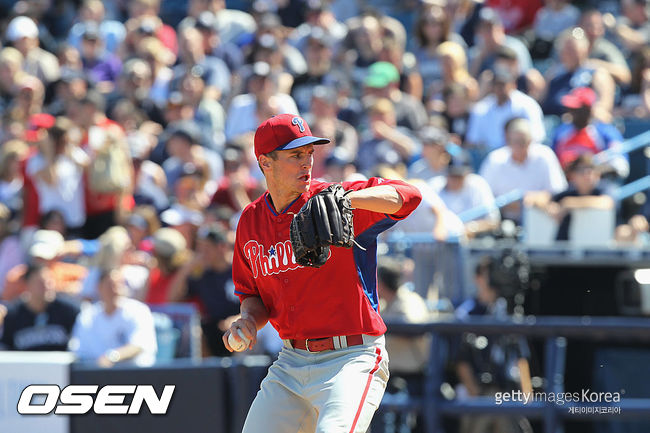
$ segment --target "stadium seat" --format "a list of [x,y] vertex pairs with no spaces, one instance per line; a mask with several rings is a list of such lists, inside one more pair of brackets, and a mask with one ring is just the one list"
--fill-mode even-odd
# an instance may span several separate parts
[[575,246],[586,246],[601,247],[608,246],[614,238],[615,221],[616,217],[615,213],[615,209],[574,209],[571,214],[572,219],[569,229],[569,242]]
[[537,207],[525,206],[523,210],[523,242],[530,246],[549,246],[553,244],[555,240],[558,228],[557,222],[544,211]]
[[170,317],[163,313],[157,312],[153,312],[154,322],[156,333],[156,339],[158,348],[156,356],[156,362],[163,362],[170,361],[174,359],[181,332],[173,326],[173,323]]

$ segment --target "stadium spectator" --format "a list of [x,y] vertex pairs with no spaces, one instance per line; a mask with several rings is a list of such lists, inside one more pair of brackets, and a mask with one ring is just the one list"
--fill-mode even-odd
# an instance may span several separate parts
[[132,243],[136,250],[147,253],[151,253],[153,249],[152,235],[160,228],[160,222],[154,208],[150,206],[145,205],[141,206],[136,206],[126,220],[125,225]]
[[[623,138],[614,125],[602,122],[593,118],[592,111],[597,99],[597,95],[590,87],[577,88],[562,98],[562,102],[570,116],[570,122],[564,122],[557,127],[553,139],[553,148],[563,168],[567,168],[571,162],[584,153],[597,154],[602,151],[615,148],[622,143]],[[629,173],[629,163],[626,155],[618,153],[613,155],[605,161],[601,161],[603,174],[608,174],[619,182],[626,178]]]
[[[38,205],[37,211],[40,216],[51,210],[58,210],[63,214],[68,232],[80,233],[86,221],[86,207],[85,203],[83,174],[90,161],[84,150],[71,140],[70,133],[74,125],[70,119],[63,117],[47,119],[51,124],[46,133],[37,137],[39,151],[28,160],[26,166],[26,173],[35,187]],[[49,115],[39,115],[44,118]]]
[[194,27],[201,32],[203,39],[203,46],[205,54],[211,56],[221,59],[227,66],[232,74],[236,73],[244,63],[244,55],[236,45],[231,42],[226,42],[221,39],[217,27],[217,23],[215,15],[209,11],[204,11],[197,16]]
[[433,6],[425,9],[419,14],[415,24],[413,45],[414,47],[412,51],[416,59],[419,72],[422,78],[423,88],[423,92],[426,96],[431,92],[430,87],[438,81],[442,76],[442,64],[437,52],[439,45],[448,41],[452,41],[460,44],[464,47],[465,43],[461,37],[453,32],[451,20],[440,7]]
[[133,207],[132,189],[133,169],[129,155],[129,150],[123,127],[106,116],[105,96],[94,90],[88,91],[85,97],[73,102],[68,109],[69,116],[76,124],[81,134],[81,148],[88,154],[90,161],[84,175],[84,194],[86,217],[83,234],[86,239],[95,239],[116,223],[121,216]]
[[0,341],[0,349],[27,351],[66,351],[74,323],[80,308],[71,300],[55,292],[52,271],[45,265],[32,263],[27,268],[22,278],[26,286],[26,290],[21,298],[9,306],[4,322],[3,331]]
[[136,57],[145,61],[148,63],[152,78],[152,82],[148,97],[155,102],[159,107],[164,108],[167,103],[170,96],[170,84],[173,77],[173,71],[169,66],[175,62],[175,56],[158,39],[148,36],[141,39],[139,43],[135,46]]
[[322,177],[323,181],[340,183],[343,182],[350,182],[367,180],[366,176],[359,173],[354,163],[354,158],[344,147],[335,147],[325,161],[325,171]]
[[168,188],[166,175],[162,167],[149,159],[151,155],[151,143],[146,137],[139,134],[134,134],[128,137],[132,163],[134,170],[134,187],[133,192],[134,200],[137,205],[150,205],[155,206],[156,210],[161,211],[169,207],[169,197],[167,193]]
[[592,87],[598,95],[598,100],[594,110],[594,116],[606,122],[610,122],[615,93],[615,84],[612,78],[605,70],[591,65],[588,60],[589,50],[589,42],[583,29],[576,27],[563,32],[555,42],[555,50],[559,57],[559,63],[550,69],[547,75],[548,81],[542,108],[546,115],[560,115],[565,111],[561,101],[562,97],[578,87]]
[[251,175],[250,168],[247,164],[243,150],[235,146],[230,146],[225,149],[224,154],[224,175],[219,181],[216,191],[211,199],[211,205],[227,206],[234,212],[240,212],[248,204],[262,193],[260,183]]
[[409,52],[405,52],[405,48],[399,44],[395,38],[391,37],[385,37],[383,43],[383,47],[378,60],[392,63],[398,69],[400,76],[400,81],[399,89],[412,96],[418,100],[422,100],[423,94],[423,89],[422,78],[417,67],[417,63],[413,54]]
[[439,196],[449,210],[458,215],[464,212],[481,207],[485,209],[485,216],[479,216],[465,221],[465,234],[470,238],[495,229],[499,222],[500,216],[495,204],[495,200],[489,185],[480,175],[473,173],[470,155],[458,146],[450,145],[447,150],[451,154],[445,176],[438,176],[428,181],[430,185]]
[[608,72],[619,85],[629,85],[631,78],[631,74],[626,59],[618,48],[611,42],[605,38],[605,28],[602,13],[595,9],[583,12],[580,23],[589,42],[589,63]]
[[127,230],[119,225],[110,228],[98,238],[99,249],[90,262],[87,275],[83,282],[82,288],[79,297],[86,300],[97,301],[99,297],[98,287],[101,275],[114,269],[120,269],[124,278],[125,296],[136,297],[143,290],[143,286],[148,276],[148,269],[143,266],[147,264],[146,259],[139,263],[138,257],[134,254],[135,249]]
[[205,84],[205,97],[209,99],[225,100],[229,97],[231,76],[228,68],[224,61],[205,52],[203,44],[203,37],[200,31],[193,27],[188,27],[180,31],[179,38],[179,54],[178,58],[179,62],[173,69],[173,78],[170,84],[171,91],[177,91],[181,90],[181,81],[186,74],[190,73],[202,77]]
[[[419,294],[413,291],[403,283],[404,268],[407,266],[404,260],[398,260],[387,257],[380,257],[377,272],[377,282],[380,306],[381,316],[387,323],[422,323],[430,321],[433,316],[429,310],[425,301]],[[429,347],[430,339],[427,335],[417,337],[395,336],[387,335],[386,340],[387,348],[392,354],[390,370],[392,376],[397,376],[419,382],[429,359]]]
[[37,230],[31,237],[27,253],[27,264],[19,264],[10,269],[6,275],[2,299],[6,301],[14,300],[27,290],[27,285],[24,277],[30,264],[47,266],[51,272],[55,291],[75,295],[81,290],[81,283],[87,274],[87,270],[84,266],[73,263],[67,263],[62,260],[65,250],[65,242],[63,236],[58,232],[50,230]]
[[230,9],[226,9],[226,0],[188,0],[188,16],[178,25],[179,29],[189,26],[195,25],[196,20],[202,12],[209,11],[215,16],[215,26],[222,42],[229,43],[238,44],[244,40],[246,36],[255,33],[256,29],[256,24],[254,18],[248,13],[240,10]]
[[498,49],[504,45],[509,47],[516,52],[520,70],[523,74],[532,67],[532,60],[529,52],[525,45],[519,39],[506,35],[504,27],[501,19],[495,11],[488,7],[483,7],[479,13],[479,21],[477,24],[477,32],[479,44],[474,46],[470,51],[470,65],[469,70],[472,75],[476,77],[482,72],[486,70],[492,69]]
[[358,136],[356,130],[349,124],[343,120],[337,118],[338,110],[338,100],[337,93],[335,89],[322,86],[318,86],[313,89],[311,100],[310,112],[303,116],[310,126],[311,131],[318,136],[330,139],[332,143],[316,147],[314,151],[314,164],[312,168],[312,176],[318,178],[323,174],[325,161],[328,155],[332,153],[335,148],[342,147],[351,155],[356,155],[358,147]]
[[568,0],[545,0],[543,7],[537,11],[533,27],[535,37],[531,49],[531,53],[534,58],[540,58],[544,59],[550,56],[554,40],[564,31],[577,25],[580,17],[580,10]]
[[197,251],[192,260],[188,262],[178,271],[184,278],[184,282],[180,279],[174,280],[178,284],[183,284],[186,290],[185,297],[190,300],[198,303],[202,314],[202,324],[203,336],[209,352],[212,356],[229,356],[230,352],[226,350],[221,337],[239,312],[239,303],[234,294],[234,286],[232,280],[232,247],[225,230],[213,224],[201,226],[197,234]]
[[569,232],[571,224],[571,211],[575,209],[589,208],[608,209],[613,209],[615,205],[611,197],[607,196],[598,185],[600,180],[600,169],[594,163],[592,155],[584,152],[569,164],[566,170],[569,183],[568,189],[557,194],[537,199],[534,204],[542,208],[551,216],[559,222],[556,240],[565,241],[569,239]]
[[506,143],[505,131],[504,127],[507,121],[514,117],[521,117],[528,120],[531,138],[537,142],[542,142],[545,137],[545,133],[542,110],[537,102],[529,96],[516,89],[516,77],[509,68],[500,65],[493,70],[491,93],[475,104],[470,114],[466,137],[467,146],[474,152],[475,164],[480,163],[487,152],[500,148]]
[[399,72],[395,66],[388,62],[381,61],[372,64],[368,68],[368,73],[364,81],[364,95],[365,99],[374,98],[387,98],[394,106],[397,125],[408,129],[412,131],[416,131],[422,128],[427,122],[427,116],[426,111],[421,101],[416,99],[412,96],[400,90],[399,85],[399,81],[400,77]]
[[[469,120],[471,103],[466,86],[460,84],[454,83],[442,89],[442,96],[445,108],[441,115],[444,125],[450,134],[450,140],[459,145],[465,142]],[[438,117],[434,116],[431,121],[434,125]]]
[[[299,71],[296,72],[289,63],[292,55],[286,51],[290,49],[295,50],[291,46],[283,44],[282,40],[270,33],[263,33],[257,37],[250,50],[249,61],[248,63],[263,62],[269,65],[272,74],[275,78],[278,92],[289,94],[293,84],[294,76],[303,74],[307,69],[307,65],[300,65]],[[298,53],[294,54],[302,59],[302,54]]]
[[380,164],[385,164],[391,167],[401,167],[405,169],[407,164],[418,152],[419,145],[412,137],[409,129],[397,125],[396,111],[391,101],[385,97],[374,100],[368,110],[369,122],[369,130],[362,134],[357,157],[357,165],[362,173],[367,176],[371,176]]
[[620,106],[614,111],[618,114],[625,116],[641,118],[650,118],[650,46],[640,50],[634,57],[631,84],[629,88],[624,90],[623,97]]
[[229,142],[244,134],[253,134],[261,120],[277,114],[288,113],[299,114],[295,102],[291,96],[278,92],[275,77],[272,76],[270,66],[266,63],[258,62],[252,65],[247,85],[247,93],[235,96],[231,102],[226,119],[226,138]]
[[77,14],[76,23],[71,27],[67,38],[67,42],[77,49],[81,49],[81,41],[87,22],[94,22],[99,28],[99,32],[104,43],[106,50],[111,53],[116,54],[120,45],[126,36],[126,30],[123,23],[119,21],[106,18],[104,3],[99,0],[84,0],[79,7]]
[[[451,22],[451,26],[452,30],[460,35],[468,47],[474,46],[477,38],[476,36],[480,10],[484,6],[484,2],[479,0],[447,0],[444,5],[444,9]],[[438,7],[434,1],[432,7]]]
[[15,214],[22,212],[23,208],[23,192],[24,180],[21,165],[27,156],[29,151],[27,144],[20,140],[10,140],[5,142],[0,149],[0,204],[6,205],[11,212]]
[[[517,90],[521,91],[539,102],[543,99],[546,82],[539,70],[532,68],[524,73],[520,71],[518,62],[516,57],[516,53],[509,47],[503,46],[496,52],[495,68],[503,67],[509,69],[516,78]],[[479,78],[483,92],[487,91],[486,87],[489,87],[489,72],[485,71]]]
[[307,63],[307,71],[303,74],[296,76],[291,90],[291,94],[295,101],[301,113],[309,112],[313,89],[318,85],[332,85],[336,79],[343,79],[342,73],[332,66],[334,57],[333,46],[334,41],[323,29],[316,27],[306,36],[305,47],[305,56]]
[[23,56],[19,51],[12,47],[5,47],[0,52],[0,109],[5,110],[10,106],[16,92],[15,86],[17,78],[22,71]]
[[333,46],[337,46],[342,43],[347,34],[348,30],[346,26],[338,20],[332,11],[332,2],[320,0],[310,0],[306,2],[305,8],[304,21],[291,32],[290,39],[292,44],[302,51],[304,50],[305,44],[312,33],[318,29],[324,31],[331,38]]
[[499,16],[504,26],[505,31],[509,34],[520,34],[525,33],[530,28],[534,21],[536,15],[543,3],[542,0],[486,0],[486,6],[493,9]]
[[56,116],[63,116],[67,113],[68,108],[74,101],[82,98],[86,95],[88,90],[91,85],[86,75],[82,70],[80,65],[78,70],[67,66],[61,68],[61,75],[59,80],[53,84],[54,90],[54,95],[50,98],[49,103],[44,110],[50,114]]
[[200,141],[200,129],[195,123],[189,122],[179,122],[171,127],[170,135],[166,143],[166,147],[169,157],[162,165],[166,175],[168,185],[171,192],[175,188],[177,182],[180,178],[186,164],[190,164],[201,170],[201,174],[205,175],[206,179],[216,182],[223,176],[223,160],[219,154],[208,148],[201,146]]
[[647,0],[622,0],[621,4],[623,16],[619,17],[615,17],[609,13],[603,23],[617,36],[620,43],[624,46],[628,53],[636,52],[647,46],[650,41],[650,13]]
[[421,157],[412,163],[408,169],[408,176],[412,179],[421,179],[427,181],[432,178],[446,174],[446,169],[449,162],[449,155],[446,150],[449,140],[449,134],[442,129],[432,126],[427,126],[418,132],[418,138],[422,145]]
[[119,269],[114,269],[103,273],[100,277],[98,287],[100,301],[82,309],[76,320],[69,345],[69,349],[76,354],[80,362],[95,362],[98,366],[107,368],[119,363],[130,363],[140,366],[150,366],[155,360],[157,345],[153,318],[150,310],[146,305],[136,300],[124,296],[125,289],[123,277]]
[[161,0],[131,0],[127,6],[129,20],[126,23],[128,39],[128,29],[134,27],[142,34],[150,36],[154,36],[168,49],[175,55],[179,52],[176,32],[173,27],[163,22],[159,16]]
[[225,140],[225,113],[221,105],[217,100],[210,98],[209,93],[206,89],[205,74],[200,74],[199,71],[192,69],[185,74],[181,79],[180,84],[180,89],[181,95],[185,103],[193,107],[195,112],[193,119],[201,129],[203,139],[202,140],[206,147],[212,150],[219,151],[223,149]]
[[[480,174],[488,183],[496,198],[514,190],[519,189],[524,194],[537,191],[547,191],[554,194],[566,189],[567,183],[557,158],[550,147],[540,144],[532,139],[530,131],[530,122],[523,118],[513,118],[505,125],[506,140],[507,146],[494,150],[487,157],[480,168]],[[518,201],[502,209],[502,217],[519,221],[521,216],[521,206]]]
[[94,22],[83,23],[84,27],[81,37],[81,46],[79,50],[84,71],[87,75],[89,79],[93,81],[97,89],[105,93],[112,91],[121,71],[122,63],[118,57],[105,49],[101,33],[98,25]]
[[[298,75],[304,74],[307,70],[307,65],[303,53],[295,47],[290,44],[288,40],[288,30],[284,30],[277,15],[271,13],[267,13],[262,15],[258,21],[258,27],[253,45],[250,51],[249,58],[249,63],[260,61],[269,63],[272,69],[278,78],[278,90],[284,93],[289,93],[291,88],[293,78]],[[284,75],[278,75],[281,70]]]
[[[468,333],[463,336],[457,356],[455,368],[460,384],[457,388],[457,398],[462,399],[479,396],[493,396],[496,392],[518,390],[528,394],[533,392],[531,380],[529,361],[531,354],[527,343],[523,338],[509,335],[481,336],[474,333]],[[497,259],[485,255],[478,263],[475,270],[475,283],[478,289],[476,298],[468,300],[456,310],[456,317],[463,318],[470,316],[481,316],[504,317],[507,313],[507,302],[503,297],[494,274],[499,265]],[[513,433],[533,430],[527,418],[486,415],[477,416],[465,415],[461,417],[460,433],[494,432]]]
[[[205,220],[204,214],[206,210],[202,204],[200,209],[194,207],[190,208],[180,203],[175,203],[168,209],[161,213],[160,220],[166,227],[171,228],[182,234],[187,246],[191,249],[195,245],[196,232],[199,226],[203,224]],[[198,183],[196,178],[198,174],[194,169],[188,170],[187,177],[192,178],[189,183],[195,185]]]
[[23,62],[22,67],[25,72],[36,77],[46,85],[58,80],[60,72],[58,61],[53,54],[43,49],[39,45],[39,30],[33,20],[26,16],[17,16],[9,22],[5,34],[5,38],[23,55]]
[[[34,76],[23,74],[19,74],[15,84],[16,91],[16,95],[12,102],[7,108],[5,115],[7,120],[16,124],[24,125],[28,122],[31,115],[43,112],[43,108],[45,95],[45,89],[43,84],[39,79]],[[18,138],[17,133],[12,136]],[[10,125],[9,130],[13,129]]]
[[141,296],[146,304],[163,304],[169,302],[176,302],[183,298],[185,291],[185,276],[179,271],[191,258],[191,252],[187,247],[187,240],[179,231],[173,228],[160,228],[153,235],[153,255],[157,263],[151,268],[148,281]]
[[382,49],[382,38],[383,30],[380,21],[376,16],[369,14],[362,15],[364,16],[354,18],[347,23],[349,30],[342,57],[349,69],[351,80],[354,84],[362,84],[367,73],[367,68],[372,64],[378,61],[380,53]]
[[432,101],[442,101],[444,88],[456,84],[465,87],[466,94],[469,102],[473,102],[477,100],[479,96],[479,87],[477,82],[474,78],[470,76],[467,70],[467,60],[465,52],[462,46],[454,42],[448,41],[439,45],[437,51],[437,55],[441,62],[442,66],[442,78],[430,87],[430,92],[427,96],[430,105]]
[[19,237],[13,232],[12,227],[11,213],[9,208],[0,202],[0,299],[3,299],[3,292],[7,274],[12,268],[21,264],[23,259],[23,251],[20,244]]

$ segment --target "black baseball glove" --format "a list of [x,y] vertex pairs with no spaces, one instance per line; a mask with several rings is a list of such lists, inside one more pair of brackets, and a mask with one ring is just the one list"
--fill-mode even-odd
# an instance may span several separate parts
[[339,246],[349,248],[354,244],[353,215],[351,204],[341,184],[333,184],[309,199],[292,220],[290,228],[290,236],[294,255],[298,264],[317,268],[325,264],[328,258],[330,246]]

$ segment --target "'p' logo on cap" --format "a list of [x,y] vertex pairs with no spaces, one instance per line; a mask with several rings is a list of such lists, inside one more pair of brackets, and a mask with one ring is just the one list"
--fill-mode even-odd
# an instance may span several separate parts
[[305,132],[304,122],[302,118],[298,117],[294,117],[291,122],[293,126],[294,125],[298,125],[299,127],[300,132],[303,133]]

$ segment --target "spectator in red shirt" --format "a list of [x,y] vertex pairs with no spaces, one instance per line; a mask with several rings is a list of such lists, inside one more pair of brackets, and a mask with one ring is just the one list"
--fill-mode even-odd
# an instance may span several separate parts
[[250,168],[246,163],[244,154],[242,150],[234,146],[226,147],[224,154],[224,170],[225,174],[220,180],[215,193],[211,201],[211,205],[223,205],[227,206],[235,212],[240,212],[248,204],[262,193],[259,182],[251,175]]
[[[191,259],[191,252],[187,248],[187,242],[181,233],[174,229],[170,228],[161,228],[154,233],[153,238],[153,253],[156,260],[156,265],[151,269],[148,281],[143,291],[144,302],[151,304],[163,304],[169,302],[179,301],[185,294],[186,290],[184,280],[185,275],[178,271]],[[176,290],[171,290],[173,286]]]
[[531,27],[534,21],[537,11],[542,7],[543,3],[541,0],[486,0],[486,6],[494,9],[499,15],[504,25],[506,32],[510,34],[519,34]]

